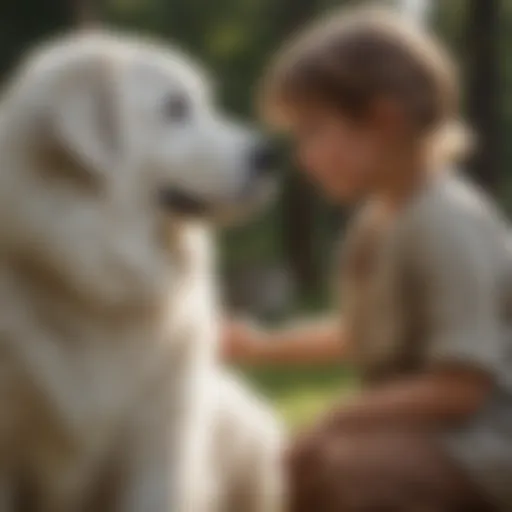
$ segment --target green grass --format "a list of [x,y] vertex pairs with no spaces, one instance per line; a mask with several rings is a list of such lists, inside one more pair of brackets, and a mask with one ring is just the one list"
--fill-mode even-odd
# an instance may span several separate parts
[[292,430],[312,423],[318,415],[327,409],[329,405],[350,393],[357,386],[355,377],[350,371],[338,364],[330,366],[241,368],[245,377],[268,398]]

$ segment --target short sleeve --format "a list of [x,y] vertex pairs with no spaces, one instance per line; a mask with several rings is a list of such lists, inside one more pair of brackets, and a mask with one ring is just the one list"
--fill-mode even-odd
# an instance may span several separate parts
[[502,357],[502,350],[499,296],[497,277],[498,273],[493,263],[492,250],[488,245],[489,238],[478,222],[460,212],[445,212],[441,210],[427,216],[415,226],[414,237],[410,239],[411,269],[416,291],[423,329],[422,333],[424,346],[422,351],[425,364],[460,364],[476,367],[492,374],[496,373]]

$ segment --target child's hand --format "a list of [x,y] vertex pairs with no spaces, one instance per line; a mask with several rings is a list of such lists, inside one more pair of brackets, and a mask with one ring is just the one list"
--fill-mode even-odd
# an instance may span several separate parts
[[255,356],[258,351],[258,347],[264,342],[264,333],[253,323],[247,320],[233,319],[225,322],[221,334],[221,338],[222,354],[225,359],[229,361],[249,361]]

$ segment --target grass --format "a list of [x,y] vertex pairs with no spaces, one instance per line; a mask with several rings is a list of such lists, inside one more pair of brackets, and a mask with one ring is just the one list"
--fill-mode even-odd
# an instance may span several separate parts
[[326,366],[300,367],[283,367],[241,368],[245,377],[271,401],[288,426],[293,430],[310,423],[331,404],[350,393],[356,386],[356,380],[353,374],[347,369],[338,364]]

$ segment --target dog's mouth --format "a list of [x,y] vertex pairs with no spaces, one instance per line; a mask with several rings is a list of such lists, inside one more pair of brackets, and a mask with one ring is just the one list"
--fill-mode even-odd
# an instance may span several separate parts
[[165,211],[188,219],[207,220],[214,221],[217,225],[228,226],[242,222],[261,211],[275,195],[276,182],[261,182],[257,190],[252,189],[250,194],[245,194],[237,199],[226,199],[217,201],[174,187],[164,188],[159,191],[159,203]]
[[198,197],[178,189],[166,189],[160,191],[159,198],[160,202],[165,209],[188,217],[203,217],[209,214],[213,207],[206,201]]

